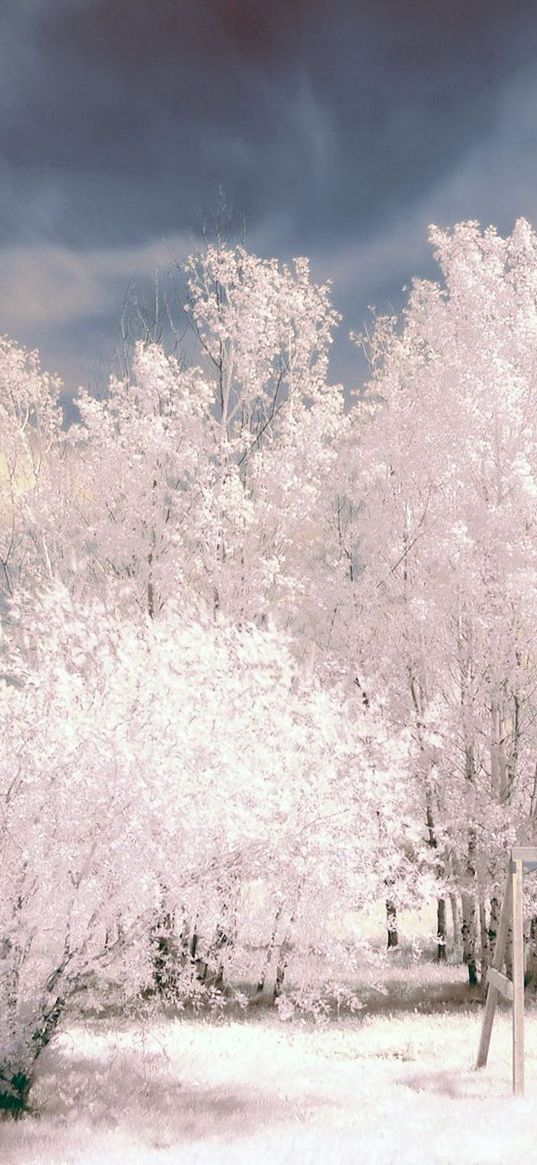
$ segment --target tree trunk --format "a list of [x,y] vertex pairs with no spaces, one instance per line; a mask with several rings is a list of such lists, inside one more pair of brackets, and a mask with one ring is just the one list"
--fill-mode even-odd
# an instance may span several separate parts
[[462,901],[462,927],[463,961],[466,965],[468,970],[468,982],[471,987],[478,986],[477,961],[477,926],[475,897],[471,894],[463,893],[461,897]]
[[29,1094],[33,1081],[32,1065],[27,1070],[18,1068],[13,1064],[0,1064],[0,1111],[16,1118],[28,1111]]
[[[438,855],[438,843],[436,833],[433,805],[433,791],[428,777],[426,784],[426,819],[428,834],[428,842],[435,855],[435,868],[437,876],[440,881],[444,874],[443,864]],[[437,962],[445,962],[447,957],[446,946],[446,904],[444,898],[440,897],[437,900]]]
[[459,910],[457,896],[454,894],[450,894],[450,903],[452,926],[453,945],[454,949],[457,949],[459,945],[460,926],[459,915]]
[[446,902],[444,898],[437,898],[437,962],[446,962],[447,958],[446,941],[447,937],[446,918]]
[[491,954],[493,955],[496,941],[500,915],[501,905],[500,901],[494,895],[490,901],[489,921],[488,930],[488,941]]
[[466,883],[470,888],[461,894],[462,915],[463,962],[467,965],[469,986],[473,987],[478,985],[477,960],[477,916],[475,892],[476,870],[475,860],[476,840],[475,828],[470,827],[468,835],[468,844],[466,868]]
[[207,954],[206,958],[207,970],[205,978],[210,984],[219,990],[223,990],[224,986],[225,970],[225,953],[228,946],[233,946],[232,939],[222,924],[218,923],[216,927],[215,935]]
[[534,991],[537,987],[537,918],[535,915],[531,917],[529,929],[527,957],[526,978],[527,984],[531,986]]
[[152,928],[151,937],[153,945],[153,978],[156,990],[163,998],[172,996],[177,992],[179,956],[178,946],[175,935],[175,919],[173,913],[164,910]]
[[179,938],[179,945],[181,962],[181,966],[183,967],[187,966],[190,960],[190,952],[191,932],[190,923],[186,912],[183,907],[183,920]]
[[304,885],[304,879],[298,885],[296,891],[296,895],[286,934],[280,946],[273,997],[273,1003],[279,998],[282,992],[285,975],[292,950],[292,945],[291,938],[302,892]]
[[486,983],[487,972],[490,965],[491,955],[491,951],[489,933],[489,928],[487,924],[487,919],[486,904],[483,894],[479,895],[479,916],[480,938],[480,975],[482,984]]
[[[468,890],[461,895],[463,919],[462,929],[463,943],[463,961],[467,964],[469,985],[473,987],[478,984],[477,963],[477,933],[476,886],[476,864],[477,836],[475,827],[470,825],[468,831],[468,838],[465,879]],[[472,788],[475,782],[475,754],[474,747],[471,743],[466,745],[465,754],[465,775],[468,786]]]
[[284,980],[292,949],[292,946],[288,938],[285,938],[280,947],[279,956],[277,966],[273,997],[274,1002],[280,997],[283,989]]
[[[420,746],[422,777],[425,795],[425,811],[428,841],[430,848],[434,854],[434,865],[437,878],[441,881],[445,873],[444,862],[439,854],[439,850],[435,818],[435,797],[432,771],[431,758],[427,758],[423,735],[423,726],[425,703],[425,694],[422,686],[415,676],[411,676],[411,691],[416,714],[416,722]],[[447,956],[446,947],[446,908],[445,899],[437,898],[437,962],[446,961]]]
[[28,1111],[30,1091],[34,1081],[37,1062],[43,1050],[49,1043],[56,1030],[65,1006],[65,999],[58,997],[48,1008],[43,1011],[33,1029],[28,1031],[26,1039],[21,1039],[21,1044],[17,1052],[6,1057],[5,1061],[0,1060],[0,1111],[11,1117],[19,1117]]
[[235,879],[232,877],[221,880],[218,885],[218,892],[220,900],[220,917],[215,929],[214,936],[205,955],[206,970],[204,981],[219,990],[223,990],[225,983],[225,977],[230,958],[235,946],[237,925],[234,893],[236,889]]
[[387,949],[393,949],[398,947],[397,912],[396,906],[393,901],[388,899],[385,904],[386,910],[387,944]]
[[204,983],[207,975],[208,967],[206,962],[198,955],[199,937],[197,928],[198,926],[198,917],[196,917],[193,928],[192,935],[190,941],[190,956],[191,962],[195,968],[196,976],[199,982]]
[[467,800],[467,813],[469,820],[465,866],[463,873],[461,898],[462,912],[463,961],[467,965],[469,985],[473,987],[478,984],[477,965],[477,919],[476,915],[477,847],[477,833],[473,821],[475,810],[476,758],[474,711],[476,676],[474,661],[474,635],[471,618],[462,610],[459,616],[458,650],[459,656],[461,713],[461,721],[464,743],[464,771]]
[[282,913],[284,904],[282,899],[279,905],[276,912],[271,936],[266,953],[265,958],[257,985],[256,990],[256,995],[261,995],[264,990],[267,976],[272,960],[275,947],[279,921]]

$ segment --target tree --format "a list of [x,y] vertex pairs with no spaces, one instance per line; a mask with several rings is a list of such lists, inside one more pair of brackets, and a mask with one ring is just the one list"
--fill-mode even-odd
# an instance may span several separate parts
[[[323,568],[319,518],[325,478],[334,462],[337,435],[345,424],[341,391],[326,384],[328,350],[336,315],[329,306],[328,289],[312,284],[306,261],[297,261],[294,270],[250,256],[244,249],[219,246],[186,264],[190,315],[205,367],[189,369],[154,343],[137,343],[129,375],[123,380],[112,379],[103,400],[80,393],[81,426],[71,428],[66,442],[76,471],[76,510],[79,524],[70,530],[74,570],[66,583],[73,595],[98,596],[123,618],[137,610],[139,618],[161,618],[173,610],[188,619],[230,619],[238,625],[276,623],[293,630],[300,647],[311,638],[307,620],[316,603],[308,579]],[[171,913],[163,904],[162,920]]]
[[81,522],[78,539],[80,560],[86,565],[90,590],[95,594],[110,594],[121,610],[134,604],[143,616],[155,617],[168,606],[191,613],[196,607],[196,580],[200,572],[198,544],[203,535],[203,518],[210,465],[210,391],[199,371],[184,372],[174,356],[168,356],[156,345],[137,345],[130,380],[111,379],[108,395],[102,401],[82,392],[78,401],[83,424],[70,430],[69,439],[79,465]]
[[171,603],[184,612],[203,617],[207,611],[241,622],[275,620],[304,628],[304,579],[318,569],[321,553],[319,517],[325,479],[334,463],[336,438],[345,424],[341,389],[327,385],[328,350],[337,315],[329,306],[328,289],[312,284],[306,260],[297,260],[293,270],[224,245],[210,248],[187,262],[188,314],[197,339],[202,367],[189,369],[154,343],[136,345],[131,375],[123,381],[112,380],[106,398],[79,397],[83,424],[70,437],[79,457],[84,520],[83,548],[94,587],[113,585],[115,595],[134,600],[141,611],[156,615]]
[[[157,953],[159,974],[165,971],[153,924],[165,906],[170,935],[180,951],[185,922],[195,923],[199,949],[187,949],[175,972],[175,998],[193,991],[201,959],[215,982],[222,981],[235,948],[222,946],[222,934],[232,935],[226,910],[237,909],[239,930],[245,930],[249,886],[261,879],[267,903],[281,903],[278,949],[291,939],[303,951],[320,932],[320,903],[327,919],[361,903],[378,888],[377,858],[390,862],[392,817],[401,818],[404,784],[393,781],[406,749],[394,752],[371,716],[353,725],[340,693],[323,693],[314,679],[302,677],[280,633],[256,628],[182,622],[173,612],[156,620],[121,622],[100,603],[82,604],[57,587],[14,608],[4,637],[0,721],[5,762],[1,775],[0,969],[1,1017],[0,1107],[14,1113],[26,1106],[40,1055],[56,1031],[67,1006],[89,977],[117,976],[125,998],[154,985]],[[255,940],[268,943],[266,914]],[[377,809],[383,814],[384,830],[379,829]]]
[[214,578],[215,606],[244,618],[264,619],[269,614],[303,630],[305,622],[303,604],[305,578],[317,573],[322,552],[319,520],[326,478],[335,464],[337,438],[345,426],[341,388],[327,382],[329,350],[338,316],[329,303],[329,287],[312,283],[307,259],[296,260],[292,269],[273,260],[261,260],[241,247],[220,246],[210,247],[186,263],[189,317],[205,358],[205,370],[213,386],[217,427],[216,460],[220,476],[213,488],[216,533],[207,570]]
[[362,619],[354,621],[357,668],[365,669],[370,686],[385,693],[393,723],[412,722],[420,759],[417,773],[422,791],[424,820],[438,870],[447,885],[454,877],[463,896],[463,932],[470,979],[476,980],[477,906],[496,893],[499,858],[518,831],[527,832],[536,745],[533,708],[534,661],[528,649],[536,614],[532,579],[535,569],[534,508],[537,484],[534,338],[537,325],[537,239],[528,224],[520,220],[509,239],[501,239],[492,228],[481,233],[476,223],[459,224],[452,232],[431,231],[445,284],[415,282],[402,320],[380,319],[372,337],[373,376],[366,401],[355,413],[355,437],[349,472],[352,504],[343,544],[358,547],[361,572],[356,583],[347,579],[341,619],[359,604]]
[[0,337],[0,603],[3,614],[9,600],[17,591],[37,582],[50,582],[56,550],[57,522],[51,520],[49,506],[53,476],[60,479],[64,472],[62,465],[62,414],[59,402],[61,383],[41,370],[37,353],[27,351],[6,337]]

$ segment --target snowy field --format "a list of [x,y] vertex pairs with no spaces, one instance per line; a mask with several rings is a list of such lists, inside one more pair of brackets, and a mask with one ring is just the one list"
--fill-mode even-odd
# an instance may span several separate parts
[[187,1165],[278,1165],[285,1162],[367,1165],[501,1165],[536,1160],[537,1076],[537,1012],[530,1010],[526,1025],[526,1098],[514,1100],[511,1093],[510,1016],[506,1011],[496,1017],[488,1068],[478,1073],[473,1070],[482,1011],[471,1003],[433,1014],[408,1011],[371,1015],[366,1012],[319,1027],[262,1016],[220,1022],[186,1019],[137,1022],[92,1020],[69,1028],[44,1055],[33,1098],[39,1116],[0,1125],[0,1159],[3,1165]]

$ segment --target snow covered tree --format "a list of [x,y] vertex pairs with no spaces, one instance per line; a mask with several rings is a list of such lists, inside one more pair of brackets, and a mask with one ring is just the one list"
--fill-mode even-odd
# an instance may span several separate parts
[[[13,1113],[25,1107],[40,1054],[54,1034],[67,1006],[89,977],[117,976],[125,998],[157,984],[157,973],[176,998],[195,989],[203,963],[206,981],[221,985],[234,957],[236,929],[229,911],[237,910],[239,931],[245,933],[249,887],[260,882],[268,906],[255,939],[274,953],[281,987],[288,941],[306,951],[314,936],[321,940],[320,902],[325,920],[358,905],[378,890],[380,863],[391,861],[394,814],[401,818],[405,784],[394,779],[404,769],[405,741],[394,750],[371,715],[353,724],[340,693],[322,693],[314,679],[303,678],[279,632],[247,627],[182,622],[175,614],[123,624],[100,603],[82,604],[57,587],[28,604],[15,605],[4,635],[0,724],[5,762],[0,783],[2,865],[0,877],[0,1107]],[[178,954],[171,980],[164,958],[173,945]],[[155,919],[166,917],[167,933],[156,934]]]
[[455,879],[463,895],[465,955],[471,980],[476,978],[477,904],[484,915],[486,895],[494,902],[499,858],[516,835],[527,837],[536,749],[532,695],[535,665],[529,648],[536,615],[533,584],[537,550],[534,533],[537,465],[535,342],[537,323],[537,239],[528,224],[520,220],[510,237],[502,240],[492,228],[482,233],[475,223],[460,224],[451,232],[431,231],[444,283],[415,282],[402,320],[379,320],[372,341],[373,376],[366,401],[355,413],[356,435],[349,471],[352,504],[345,532],[345,547],[352,543],[360,560],[358,584],[348,583],[339,618],[346,620],[359,605],[361,620],[354,620],[356,665],[378,689],[387,693],[394,723],[412,722],[420,756],[419,773],[427,831],[441,873]]
[[136,346],[131,376],[122,382],[113,379],[107,396],[99,401],[84,394],[79,401],[84,425],[71,435],[80,456],[84,496],[85,546],[94,583],[115,581],[115,594],[131,595],[142,611],[156,614],[171,602],[177,609],[204,617],[207,610],[240,621],[263,623],[270,615],[283,624],[305,625],[305,614],[297,618],[307,580],[322,558],[319,518],[326,478],[335,461],[336,438],[344,425],[342,390],[327,384],[328,351],[337,316],[329,304],[328,288],[313,284],[306,260],[297,260],[293,269],[252,256],[242,248],[212,247],[187,262],[188,313],[197,338],[201,368],[187,369],[155,344]]
[[305,579],[318,574],[322,553],[320,521],[326,479],[335,462],[336,439],[344,426],[342,391],[328,383],[328,356],[334,328],[339,318],[329,302],[329,287],[312,283],[307,259],[295,260],[293,268],[249,254],[243,247],[212,246],[187,262],[188,313],[205,357],[204,369],[213,386],[217,426],[215,459],[221,474],[212,491],[216,534],[207,570],[214,578],[215,605],[233,615],[259,620],[271,613],[280,622],[305,630],[304,603]]
[[111,595],[120,608],[134,604],[142,614],[153,618],[170,605],[182,611],[195,609],[196,579],[200,572],[198,543],[202,536],[209,460],[210,393],[199,371],[185,372],[174,357],[167,356],[156,344],[145,348],[141,343],[136,346],[131,380],[112,379],[104,400],[82,392],[77,399],[83,423],[69,431],[69,441],[78,464],[80,489],[79,555],[87,570],[89,593]]
[[5,613],[6,601],[21,588],[50,580],[53,575],[56,549],[58,511],[53,521],[50,507],[53,491],[53,478],[57,479],[66,473],[62,455],[62,411],[59,402],[60,382],[41,371],[37,352],[29,352],[5,337],[0,337],[0,604]]

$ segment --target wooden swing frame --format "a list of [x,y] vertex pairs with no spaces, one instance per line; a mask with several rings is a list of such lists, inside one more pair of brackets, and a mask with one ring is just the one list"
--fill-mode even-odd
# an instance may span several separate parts
[[[487,1061],[495,1010],[500,995],[512,1002],[512,1077],[514,1095],[524,1095],[524,934],[523,911],[523,877],[525,873],[537,870],[537,847],[513,847],[511,855],[492,962],[487,974],[487,994],[481,1035],[475,1068],[485,1067]],[[508,933],[512,928],[513,966],[513,976],[512,980],[502,973],[507,944]]]

